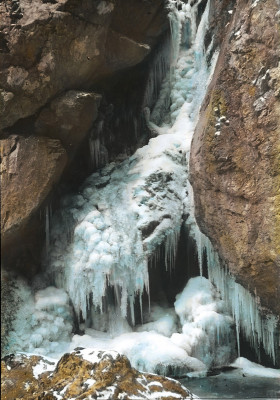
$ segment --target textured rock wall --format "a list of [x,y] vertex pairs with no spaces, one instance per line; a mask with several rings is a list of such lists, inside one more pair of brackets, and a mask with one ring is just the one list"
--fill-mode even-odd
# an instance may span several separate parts
[[21,0],[17,2],[19,9],[17,16],[13,16],[14,2],[8,0],[0,5],[1,21],[1,44],[2,52],[0,60],[2,65],[0,78],[1,94],[1,100],[3,111],[1,118],[1,129],[12,125],[19,119],[33,114],[41,107],[60,92],[68,89],[89,88],[102,76],[107,76],[118,70],[130,67],[142,61],[150,51],[153,45],[166,27],[166,21],[162,0],[157,0],[150,4],[146,2],[137,0],[129,2],[130,7],[119,1],[61,0],[57,1]]
[[259,296],[262,304],[276,314],[280,313],[280,131],[280,69],[279,65],[280,45],[280,16],[278,0],[260,0],[255,2],[239,0],[235,4],[231,21],[225,28],[223,42],[216,70],[201,111],[201,116],[193,139],[190,164],[191,180],[194,190],[197,220],[203,232],[210,238],[224,263],[242,285]]

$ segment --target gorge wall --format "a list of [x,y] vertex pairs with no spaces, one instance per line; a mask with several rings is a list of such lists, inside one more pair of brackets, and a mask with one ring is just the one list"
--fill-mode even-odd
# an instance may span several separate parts
[[216,69],[202,108],[200,118],[193,140],[190,165],[191,180],[194,190],[197,220],[201,229],[212,241],[224,264],[242,285],[260,297],[261,305],[267,307],[277,315],[280,311],[280,175],[280,103],[279,90],[280,78],[279,57],[280,53],[279,2],[274,0],[249,2],[237,1],[234,9],[232,21],[225,27],[226,31]]

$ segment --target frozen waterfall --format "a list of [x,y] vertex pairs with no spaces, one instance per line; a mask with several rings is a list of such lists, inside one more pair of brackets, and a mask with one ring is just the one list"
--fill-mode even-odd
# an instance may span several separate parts
[[[209,240],[200,232],[195,220],[192,189],[188,180],[188,164],[191,140],[205,93],[215,67],[218,54],[212,50],[212,41],[206,50],[203,42],[207,31],[210,2],[198,1],[194,4],[177,0],[168,0],[171,38],[171,48],[163,47],[164,54],[157,57],[149,75],[143,103],[147,124],[153,136],[147,145],[139,149],[122,163],[112,162],[89,176],[76,194],[69,194],[63,198],[61,208],[52,217],[46,208],[47,263],[44,277],[58,288],[53,287],[37,290],[35,295],[16,289],[26,303],[15,319],[16,330],[10,340],[12,351],[25,351],[57,357],[60,353],[78,346],[117,350],[127,355],[133,366],[141,370],[171,375],[203,374],[210,368],[223,366],[232,362],[236,355],[236,339],[239,352],[239,336],[241,331],[256,349],[261,342],[267,354],[275,360],[275,322],[272,318],[262,319],[254,298],[222,268]],[[186,280],[186,286],[176,297],[174,305],[151,302],[150,273],[154,265],[171,274],[175,267],[181,228],[185,223],[196,242],[200,275]],[[102,164],[99,138],[90,142],[93,164]],[[204,255],[206,254],[209,280],[202,276]],[[156,77],[157,71],[164,77],[159,91]],[[158,94],[157,102],[152,106],[155,90]],[[27,323],[21,326],[20,322],[24,315]],[[49,336],[46,324],[52,325]],[[166,63],[168,56],[171,62],[168,68]],[[75,317],[72,312],[69,303],[73,306]]]

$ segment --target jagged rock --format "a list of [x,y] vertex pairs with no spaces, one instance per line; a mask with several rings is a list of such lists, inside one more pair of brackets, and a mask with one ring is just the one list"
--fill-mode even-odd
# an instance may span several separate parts
[[56,139],[60,139],[68,154],[72,158],[76,151],[78,146],[82,142],[92,125],[97,116],[97,112],[101,97],[100,95],[90,92],[76,91],[72,90],[58,97],[51,102],[49,106],[44,108],[37,119],[35,125],[36,134],[50,137]]
[[67,158],[65,150],[61,145],[60,141],[44,137],[34,137],[36,136],[22,137],[13,135],[8,138],[1,141],[1,199],[2,207],[1,214],[2,248],[4,248],[22,232],[32,216],[41,205],[54,185],[59,179],[67,162]]
[[1,372],[2,376],[1,393],[4,400],[11,400],[23,398],[34,399],[42,398],[47,399],[96,399],[100,398],[117,399],[128,399],[132,398],[143,399],[151,398],[156,399],[190,399],[197,398],[178,382],[174,380],[153,374],[141,373],[131,367],[130,363],[126,357],[114,351],[101,351],[90,349],[77,349],[73,352],[62,356],[58,363],[37,356],[13,355],[6,356],[1,363]]
[[[233,18],[227,29],[215,72],[202,108],[201,116],[193,140],[190,167],[195,199],[197,220],[204,233],[210,237],[224,263],[236,277],[237,281],[260,297],[262,304],[278,315],[280,311],[280,221],[280,166],[279,157],[280,143],[279,58],[280,47],[277,14],[279,7],[278,2],[274,0],[250,2],[238,1],[233,12]],[[226,124],[222,124],[217,136],[215,125],[221,115],[226,117]]]
[[19,119],[32,115],[50,100],[65,90],[81,88],[87,90],[102,77],[112,75],[115,71],[135,65],[144,59],[167,25],[164,8],[164,0],[158,0],[151,4],[147,2],[131,1],[123,7],[123,0],[113,1],[64,0],[56,1],[34,0],[20,0],[20,19],[13,20],[12,15],[12,2],[8,0],[0,5],[1,23],[0,30],[1,36],[0,41],[3,52],[1,56],[1,69],[0,82],[1,92],[0,100],[2,104],[1,121],[1,129],[11,126]]

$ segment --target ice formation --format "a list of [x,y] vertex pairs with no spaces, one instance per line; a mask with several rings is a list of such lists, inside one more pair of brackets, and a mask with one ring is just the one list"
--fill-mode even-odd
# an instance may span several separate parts
[[144,315],[144,324],[135,327],[135,332],[124,333],[120,335],[114,330],[101,334],[97,331],[89,328],[85,330],[85,335],[75,335],[72,341],[71,348],[82,347],[93,347],[103,349],[113,349],[127,356],[134,367],[143,371],[154,372],[165,375],[181,376],[186,375],[191,371],[205,372],[211,367],[224,366],[234,359],[235,352],[231,345],[234,340],[232,318],[224,313],[224,304],[212,284],[204,277],[191,278],[182,293],[178,295],[175,304],[175,309],[165,309],[158,306],[151,306],[151,313]]
[[[108,287],[115,287],[115,296],[124,318],[128,314],[134,324],[134,300],[136,295],[141,296],[144,290],[149,291],[148,259],[154,255],[161,244],[165,242],[166,256],[166,267],[170,268],[174,263],[179,235],[186,198],[187,170],[188,166],[186,154],[189,150],[190,143],[201,100],[205,92],[210,71],[207,67],[203,50],[203,37],[206,31],[209,5],[207,5],[197,29],[194,22],[198,7],[182,3],[182,10],[178,11],[175,3],[170,2],[170,16],[174,51],[170,79],[172,84],[171,104],[171,124],[164,123],[158,130],[159,135],[151,139],[148,145],[140,149],[131,157],[120,164],[111,163],[88,178],[77,195],[64,198],[62,212],[52,220],[50,263],[50,268],[55,278],[56,285],[63,288],[68,292],[77,314],[81,313],[83,318],[87,319],[87,311],[92,305],[104,311],[104,298]],[[187,46],[185,37],[182,33],[186,23],[191,26]]]
[[20,351],[57,357],[63,354],[68,349],[72,334],[73,326],[73,313],[69,304],[69,300],[68,296],[64,290],[53,287],[49,287],[42,290],[38,290],[34,295],[25,281],[17,280],[16,284],[15,295],[20,306],[13,324],[13,329],[9,335],[9,352]]
[[237,344],[238,353],[240,356],[240,336],[241,332],[255,350],[260,362],[260,346],[262,345],[266,354],[270,356],[274,364],[276,363],[277,329],[279,323],[279,319],[273,315],[265,313],[262,314],[257,296],[252,295],[248,290],[236,282],[234,277],[225,269],[220,265],[219,258],[210,241],[205,235],[200,232],[196,224],[192,224],[192,232],[196,240],[200,262],[202,263],[202,257],[204,252],[206,253],[209,279],[215,286],[220,293],[222,298],[225,302],[226,308],[231,314],[235,320]]

